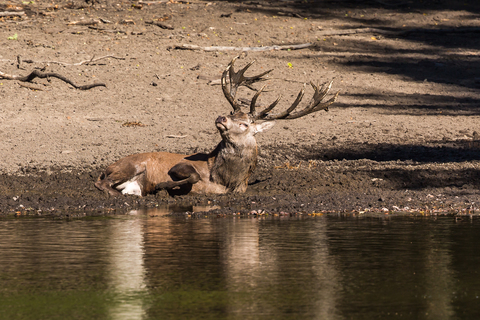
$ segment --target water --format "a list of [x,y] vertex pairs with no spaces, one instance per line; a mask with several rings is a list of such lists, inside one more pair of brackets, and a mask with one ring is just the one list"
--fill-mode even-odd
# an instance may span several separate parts
[[458,221],[450,217],[438,218],[345,218],[329,216],[310,218],[219,218],[197,219],[163,217],[158,211],[134,211],[128,215],[111,218],[88,218],[75,220],[33,219],[0,219],[0,319],[391,319],[480,319],[480,222],[477,218]]

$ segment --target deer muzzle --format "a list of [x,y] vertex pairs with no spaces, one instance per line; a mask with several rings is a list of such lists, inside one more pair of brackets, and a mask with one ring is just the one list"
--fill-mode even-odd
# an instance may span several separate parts
[[228,119],[224,116],[220,116],[216,119],[215,123],[217,127],[217,128],[222,129],[227,129],[227,125]]

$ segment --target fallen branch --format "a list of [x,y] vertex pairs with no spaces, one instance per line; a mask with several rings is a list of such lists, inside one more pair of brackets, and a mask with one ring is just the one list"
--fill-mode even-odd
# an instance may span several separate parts
[[122,127],[144,127],[148,126],[138,121],[128,121],[124,123],[123,122]]
[[106,29],[98,27],[92,26],[87,27],[90,29],[96,30],[101,32],[114,33],[127,34],[127,32],[122,30],[108,29]]
[[168,24],[164,24],[160,22],[156,21],[145,21],[146,24],[150,24],[155,25],[163,29],[172,30],[174,30],[174,27]]
[[91,59],[82,61],[75,63],[68,63],[57,61],[36,61],[28,59],[22,59],[21,62],[30,63],[54,64],[56,64],[69,66],[73,66],[88,65],[95,62],[108,58],[118,59],[121,60],[125,60],[125,58],[120,57],[116,57],[112,55],[106,55],[108,56],[104,56],[96,58],[94,55]]
[[88,20],[72,21],[67,24],[68,25],[76,25],[83,26],[96,25],[100,23],[102,21],[93,19],[92,20]]
[[277,15],[282,16],[290,16],[299,18],[303,18],[302,16],[297,13],[285,12],[277,12]]
[[259,47],[230,47],[218,46],[202,47],[195,45],[184,44],[175,46],[174,49],[192,50],[215,51],[260,51],[283,50],[296,50],[308,48],[315,45],[311,43],[303,43],[305,44],[291,45],[285,45],[279,46],[279,45]]
[[360,28],[356,29],[351,29],[331,30],[322,31],[317,35],[322,36],[343,35],[357,34],[362,33],[375,33],[382,34],[395,35],[399,33],[397,32],[374,28]]
[[23,11],[15,12],[11,12],[5,11],[7,12],[0,12],[0,17],[17,16],[21,16],[25,15],[25,12]]
[[182,139],[180,138],[185,138],[189,135],[167,135],[164,137],[169,138],[177,138]]
[[85,85],[79,86],[72,82],[72,81],[61,75],[56,73],[45,73],[38,70],[33,70],[30,74],[26,76],[12,75],[7,74],[0,71],[0,79],[15,80],[26,82],[30,82],[34,79],[38,77],[39,78],[43,78],[54,77],[59,79],[71,85],[75,88],[81,90],[86,90],[90,89],[94,87],[101,86],[106,87],[105,83],[96,83]]

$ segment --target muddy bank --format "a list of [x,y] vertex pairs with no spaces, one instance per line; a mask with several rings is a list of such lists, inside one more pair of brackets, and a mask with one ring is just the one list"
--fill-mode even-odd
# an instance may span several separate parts
[[[389,210],[437,210],[460,212],[476,209],[480,200],[480,47],[479,1],[427,1],[420,2],[334,1],[207,1],[155,3],[95,1],[94,5],[61,1],[0,4],[0,11],[22,11],[26,14],[0,17],[0,72],[23,76],[35,69],[58,73],[80,85],[100,82],[107,85],[80,91],[58,79],[35,79],[27,84],[0,78],[0,214],[79,211],[92,213],[174,203],[199,204],[221,204],[224,213],[260,210],[295,212]],[[220,140],[213,120],[231,110],[216,81],[238,51],[177,50],[182,45],[233,47],[253,47],[306,44],[314,44],[302,50],[247,51],[238,62],[239,67],[255,59],[251,75],[275,68],[266,84],[268,89],[260,99],[264,105],[283,95],[277,109],[285,109],[293,102],[303,83],[334,80],[333,90],[341,90],[341,94],[328,113],[319,113],[291,121],[277,121],[275,127],[257,137],[262,153],[259,165],[246,194],[221,196],[201,195],[169,198],[164,193],[143,198],[131,197],[111,198],[95,189],[93,184],[102,169],[121,157],[138,152],[163,151],[187,153],[210,151]],[[251,98],[254,93],[246,89],[238,92],[243,98]],[[313,92],[309,87],[304,98],[307,102]]]
[[[54,169],[47,172],[29,168],[27,175],[3,175],[0,184],[0,211],[2,215],[46,215],[124,213],[131,209],[163,207],[169,205],[189,206],[217,206],[210,214],[250,214],[253,210],[273,214],[284,213],[305,213],[379,212],[383,213],[408,212],[415,214],[478,214],[478,202],[480,195],[480,161],[463,162],[452,164],[421,163],[410,161],[386,161],[380,162],[366,159],[356,160],[314,160],[304,161],[297,158],[292,160],[292,147],[285,147],[284,153],[289,155],[290,160],[278,161],[278,165],[274,166],[265,164],[268,153],[264,150],[262,163],[252,178],[246,194],[214,195],[192,195],[172,197],[163,192],[145,197],[130,196],[112,197],[97,190],[93,184],[101,170],[61,172]],[[276,147],[276,156],[280,157]]]

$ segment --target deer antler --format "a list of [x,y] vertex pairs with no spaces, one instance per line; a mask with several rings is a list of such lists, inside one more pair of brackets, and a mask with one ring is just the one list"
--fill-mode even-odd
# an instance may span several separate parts
[[[297,107],[301,101],[305,93],[305,84],[295,100],[291,106],[283,112],[275,114],[270,114],[282,97],[280,96],[271,104],[260,112],[256,113],[256,101],[265,88],[265,86],[258,90],[252,99],[250,105],[250,111],[249,113],[254,120],[296,119],[317,111],[323,110],[328,111],[328,107],[335,102],[340,92],[335,93],[328,101],[321,103],[326,96],[331,88],[333,81],[319,86],[310,81],[310,83],[315,92],[309,104],[302,110],[293,112]],[[242,85],[247,86],[257,81],[266,80],[261,78],[272,71],[272,69],[255,76],[245,78],[244,73],[255,61],[249,63],[236,73],[234,70],[234,64],[238,56],[232,59],[232,60],[224,71],[221,79],[222,89],[226,98],[234,109],[234,113],[241,110],[240,103],[237,102],[235,98],[238,87]],[[227,73],[229,76],[229,80],[230,84],[227,88]]]
[[257,92],[253,98],[250,105],[250,115],[256,120],[265,120],[288,119],[296,119],[317,111],[322,110],[328,111],[328,107],[335,102],[340,92],[335,93],[334,96],[327,101],[322,103],[322,101],[328,93],[332,85],[333,81],[329,83],[325,83],[320,87],[311,82],[310,83],[315,91],[313,97],[307,106],[302,110],[292,113],[296,108],[304,96],[305,90],[305,84],[292,105],[286,110],[277,114],[272,114],[268,113],[277,105],[281,97],[281,96],[269,106],[258,113],[255,111],[256,107],[255,105],[258,97],[265,87],[264,87]]
[[[244,74],[249,67],[255,62],[255,60],[251,62],[237,72],[234,71],[234,64],[238,56],[233,58],[223,73],[221,79],[222,89],[226,98],[234,109],[234,113],[240,111],[240,105],[235,99],[236,94],[238,87],[242,85],[247,86],[257,81],[266,80],[261,77],[271,72],[273,69],[267,71],[255,76],[249,77],[245,77]],[[228,89],[227,86],[227,74],[228,72],[230,84]],[[257,92],[256,96],[259,94]]]

